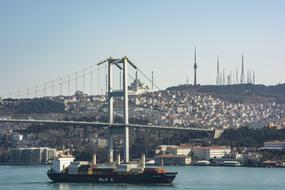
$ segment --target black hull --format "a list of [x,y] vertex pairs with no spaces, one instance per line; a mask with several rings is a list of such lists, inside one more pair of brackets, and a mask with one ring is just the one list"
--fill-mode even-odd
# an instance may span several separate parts
[[145,174],[147,173],[141,174],[99,174],[101,175],[95,174],[90,175],[86,174],[71,174],[55,173],[51,171],[48,171],[47,175],[51,180],[55,182],[72,183],[123,183],[144,184],[171,184],[176,176],[177,172],[170,172],[162,174]]

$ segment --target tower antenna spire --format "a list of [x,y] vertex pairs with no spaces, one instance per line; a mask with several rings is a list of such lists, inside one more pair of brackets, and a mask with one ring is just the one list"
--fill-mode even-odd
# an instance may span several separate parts
[[242,53],[242,63],[241,74],[241,78],[240,81],[242,85],[245,81],[244,70],[244,57]]
[[197,67],[196,52],[196,45],[194,48],[194,86],[198,85],[197,84]]
[[255,71],[253,69],[253,84],[255,84]]
[[216,85],[220,85],[220,77],[219,64],[219,55],[217,58],[217,72],[216,81]]

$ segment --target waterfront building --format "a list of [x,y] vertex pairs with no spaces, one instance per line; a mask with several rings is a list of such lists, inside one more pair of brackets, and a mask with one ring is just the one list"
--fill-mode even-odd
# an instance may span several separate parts
[[162,154],[166,154],[166,151],[169,149],[177,147],[176,145],[159,145],[156,149],[155,151],[156,155]]
[[182,155],[173,155],[168,154],[164,155],[161,155],[155,156],[155,164],[158,165],[190,165],[192,160],[191,157]]
[[190,154],[191,150],[191,146],[185,146],[187,145],[183,146],[184,145],[176,147],[170,148],[169,148],[167,152],[170,154],[177,155],[181,155],[188,156]]
[[48,164],[50,160],[56,157],[57,155],[57,150],[52,148],[44,147],[41,147],[37,148],[22,148],[12,149],[10,152],[10,161],[11,163],[20,164]]
[[229,154],[230,154],[231,151],[229,147],[221,146],[211,146],[205,147],[195,146],[197,147],[193,147],[192,151],[193,155],[193,159],[198,160],[208,160],[212,158],[220,158],[224,157]]
[[285,150],[285,141],[279,141],[275,140],[277,141],[270,141],[264,142],[264,147],[262,147],[262,149],[267,150]]

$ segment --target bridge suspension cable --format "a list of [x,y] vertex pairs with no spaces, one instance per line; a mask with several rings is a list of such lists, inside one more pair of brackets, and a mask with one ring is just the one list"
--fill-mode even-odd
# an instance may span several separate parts
[[154,85],[153,86],[157,88],[157,90],[161,90],[158,86],[158,85],[154,83],[153,79],[150,79],[143,71],[138,68],[137,69],[139,72],[140,73],[150,82]]
[[[91,95],[97,94],[98,95],[103,95],[103,88],[106,93],[104,82],[108,82],[103,79],[103,81],[101,77],[107,75],[107,68],[102,66],[98,66],[95,64],[90,65],[90,66],[69,74],[63,76],[53,80],[47,81],[43,83],[35,85],[35,86],[23,89],[13,92],[11,92],[1,97],[4,98],[24,98],[39,97],[43,97],[59,95],[71,95],[72,91],[76,91],[81,90],[86,93],[88,90]],[[137,68],[136,69],[147,81],[152,83],[152,84],[156,89],[160,90],[157,84],[154,83],[152,79],[145,74],[141,69]],[[121,78],[121,74],[120,72],[118,83],[119,81],[118,87],[122,89]],[[137,79],[132,75],[128,73],[128,77],[133,80]],[[98,78],[95,79],[96,74]],[[97,93],[96,90],[96,85],[97,87]],[[94,91],[95,88],[95,93]]]
[[[95,64],[78,71],[50,81],[35,85],[35,86],[23,89],[13,92],[11,92],[0,97],[7,98],[23,98],[38,97],[42,96],[42,97],[58,95],[70,95],[71,90],[74,89],[74,82],[75,84],[75,91],[79,89],[80,88],[78,82],[79,80],[83,80],[81,89],[86,92],[86,80],[89,74],[90,76],[90,80],[94,80],[94,75],[96,75],[96,69],[94,66]],[[90,86],[90,90],[92,88],[90,91],[91,94],[93,94],[93,86],[92,87]],[[95,84],[92,82],[94,81],[87,82],[91,85]]]

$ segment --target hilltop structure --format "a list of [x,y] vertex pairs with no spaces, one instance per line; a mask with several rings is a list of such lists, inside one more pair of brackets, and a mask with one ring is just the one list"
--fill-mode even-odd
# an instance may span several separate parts
[[255,73],[254,69],[248,69],[246,74],[245,75],[245,70],[244,57],[242,53],[241,70],[240,77],[239,79],[239,75],[238,68],[236,68],[236,72],[232,72],[232,70],[226,72],[225,69],[221,69],[220,64],[220,60],[218,56],[217,58],[217,64],[216,81],[216,85],[223,85],[242,84],[255,84]]
[[197,86],[197,69],[198,65],[197,67],[196,54],[196,45],[194,48],[194,86]]

